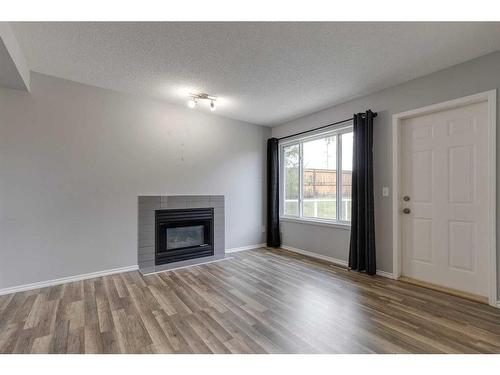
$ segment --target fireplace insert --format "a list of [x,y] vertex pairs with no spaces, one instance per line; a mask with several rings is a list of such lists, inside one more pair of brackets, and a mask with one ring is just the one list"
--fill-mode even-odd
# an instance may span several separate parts
[[214,234],[214,208],[195,208],[191,209],[177,209],[155,210],[155,264],[158,265],[214,255],[214,244],[213,240]]

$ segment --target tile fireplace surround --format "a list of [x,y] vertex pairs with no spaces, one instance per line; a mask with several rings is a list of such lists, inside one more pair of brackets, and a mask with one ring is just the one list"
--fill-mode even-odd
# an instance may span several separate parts
[[[139,270],[142,274],[146,274],[186,266],[198,264],[225,258],[225,227],[224,204],[224,196],[220,195],[206,195],[198,196],[192,195],[179,196],[138,196],[138,260]],[[214,208],[214,256],[186,260],[155,266],[155,210],[166,209],[185,209],[188,208]]]

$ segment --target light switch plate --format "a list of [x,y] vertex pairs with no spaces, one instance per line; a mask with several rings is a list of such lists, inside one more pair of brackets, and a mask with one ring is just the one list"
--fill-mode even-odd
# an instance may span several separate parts
[[384,197],[388,197],[389,195],[389,188],[387,187],[383,187],[382,190],[382,194]]

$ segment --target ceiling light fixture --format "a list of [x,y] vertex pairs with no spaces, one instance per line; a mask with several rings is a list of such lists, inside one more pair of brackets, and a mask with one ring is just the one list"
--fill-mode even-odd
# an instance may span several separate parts
[[208,94],[204,93],[199,93],[201,94],[190,94],[190,98],[188,101],[188,107],[191,108],[195,108],[199,100],[203,100],[210,101],[209,107],[210,106],[210,111],[214,111],[216,110],[216,106],[215,101],[216,103],[217,98]]

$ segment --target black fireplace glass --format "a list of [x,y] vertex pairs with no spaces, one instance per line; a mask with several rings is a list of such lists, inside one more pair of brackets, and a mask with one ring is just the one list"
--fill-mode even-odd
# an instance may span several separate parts
[[167,238],[166,244],[167,250],[198,246],[205,244],[204,235],[204,225],[195,225],[193,226],[182,226],[170,228],[167,228],[166,238]]

